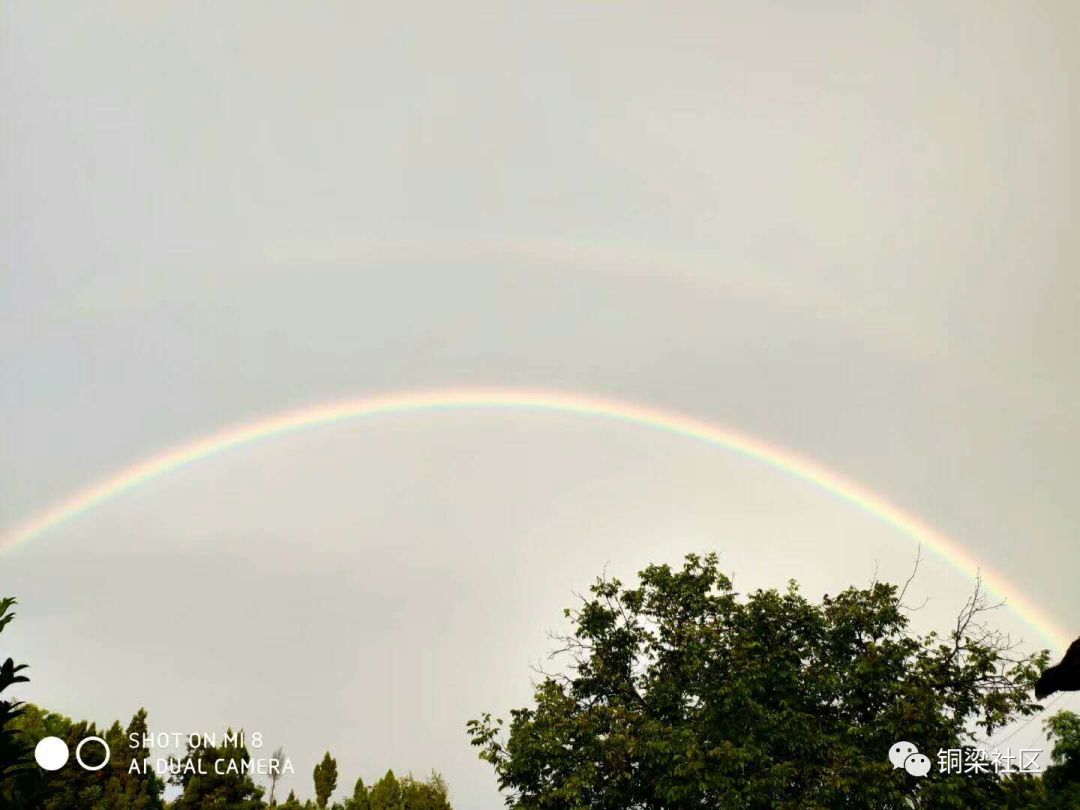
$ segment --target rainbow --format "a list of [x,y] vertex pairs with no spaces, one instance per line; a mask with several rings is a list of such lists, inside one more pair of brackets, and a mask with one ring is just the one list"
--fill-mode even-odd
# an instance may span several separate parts
[[658,430],[715,445],[783,471],[828,492],[930,548],[966,576],[979,569],[987,589],[1001,598],[1008,597],[1010,607],[1058,650],[1066,649],[1069,636],[1041,609],[998,574],[980,565],[960,544],[874,492],[806,458],[753,437],[684,414],[596,396],[536,389],[485,388],[448,388],[365,397],[300,408],[237,425],[175,447],[131,465],[76,492],[0,535],[0,549],[13,547],[32,540],[75,519],[99,505],[156,478],[193,463],[265,439],[348,420],[394,414],[469,409],[508,409],[553,412],[605,419]]

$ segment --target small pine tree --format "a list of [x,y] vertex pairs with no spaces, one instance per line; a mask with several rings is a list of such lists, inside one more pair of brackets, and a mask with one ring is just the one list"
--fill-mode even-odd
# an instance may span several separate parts
[[336,788],[338,776],[336,760],[331,757],[330,753],[326,752],[321,762],[314,767],[313,774],[317,806],[321,808],[326,807],[330,796]]
[[347,798],[343,805],[343,810],[371,810],[371,806],[369,796],[369,792],[364,783],[362,778],[358,778],[355,784],[351,797]]
[[373,786],[370,793],[370,810],[402,810],[403,804],[402,787],[392,770],[388,770],[384,777]]

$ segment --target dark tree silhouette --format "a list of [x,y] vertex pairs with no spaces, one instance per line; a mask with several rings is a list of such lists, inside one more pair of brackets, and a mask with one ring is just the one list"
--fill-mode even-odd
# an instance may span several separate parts
[[1040,700],[1056,692],[1063,691],[1080,691],[1080,637],[1069,646],[1061,662],[1054,666],[1046,669],[1039,678],[1034,689],[1036,699]]
[[[29,768],[29,747],[16,737],[13,730],[14,722],[24,711],[23,703],[14,699],[2,699],[0,703],[0,801],[14,803],[15,777]],[[15,684],[28,682],[28,677],[18,674],[28,666],[24,664],[16,664],[12,658],[7,658],[0,666],[0,694]],[[16,603],[14,598],[8,597],[0,600],[0,632],[10,623],[15,615],[10,610]]]

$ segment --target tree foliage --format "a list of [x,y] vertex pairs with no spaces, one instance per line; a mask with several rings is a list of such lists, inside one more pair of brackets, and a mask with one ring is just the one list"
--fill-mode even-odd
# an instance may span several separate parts
[[282,810],[304,810],[304,804],[299,801],[295,794],[295,791],[290,790],[285,802],[277,806]]
[[364,783],[362,778],[358,778],[356,782],[351,796],[346,799],[342,806],[344,810],[370,810],[370,804],[369,793]]
[[[31,769],[30,748],[20,738],[16,732],[15,723],[25,710],[22,702],[6,696],[0,702],[0,801],[14,806],[16,799],[16,786],[22,776]],[[26,683],[29,679],[20,673],[28,667],[24,664],[16,664],[13,658],[9,657],[0,664],[0,695],[4,694],[9,688],[19,683]],[[13,597],[0,599],[0,634],[16,616],[10,609],[17,603]]]
[[402,805],[404,810],[451,810],[446,782],[438,773],[433,772],[426,780],[415,779],[410,773],[400,780],[402,791]]
[[425,780],[417,779],[411,774],[398,778],[391,769],[367,791],[366,797],[361,796],[363,789],[362,782],[358,782],[352,798],[356,805],[345,804],[345,810],[452,810],[445,780],[435,771]]
[[169,778],[171,783],[182,788],[182,793],[171,806],[177,810],[202,810],[209,807],[218,810],[260,810],[264,805],[262,801],[263,788],[256,785],[245,769],[251,758],[241,732],[235,735],[230,727],[218,746],[205,741],[197,748],[188,747],[185,756],[174,760],[175,774]]
[[991,807],[1004,801],[1001,780],[992,774],[951,776],[934,771],[920,780],[892,767],[885,754],[897,740],[912,740],[924,752],[973,744],[977,733],[986,733],[1040,708],[1028,694],[1048,655],[1018,656],[1008,639],[987,626],[982,615],[991,608],[978,588],[948,633],[919,636],[909,632],[902,588],[880,581],[811,603],[792,581],[786,591],[759,590],[742,597],[719,569],[716,556],[689,555],[681,569],[655,564],[641,572],[638,587],[625,587],[616,579],[600,578],[578,609],[565,611],[574,626],[557,653],[570,658],[564,671],[547,674],[534,690],[534,705],[512,711],[508,728],[487,714],[468,724],[472,742],[494,769],[509,806],[539,810],[574,808],[676,808]]
[[[89,736],[98,736],[104,739],[114,754],[101,770],[87,771],[72,764],[51,773],[35,768],[21,780],[20,791],[25,806],[49,810],[158,810],[165,805],[160,795],[164,784],[151,770],[146,773],[128,772],[131,760],[144,758],[149,753],[143,748],[134,751],[129,745],[130,734],[138,734],[140,740],[147,729],[147,711],[139,709],[125,729],[117,721],[105,729],[100,729],[93,723],[78,721],[28,704],[17,722],[18,733],[28,747],[46,736],[54,736],[64,740],[73,756],[79,742]],[[95,746],[88,746],[83,753],[83,758],[92,763],[102,752]]]
[[326,807],[329,798],[336,788],[338,776],[336,760],[331,757],[329,752],[326,752],[323,759],[314,767],[313,774],[317,806],[321,808]]
[[1046,721],[1044,725],[1047,735],[1047,739],[1053,743],[1051,751],[1051,764],[1046,770],[1042,779],[1046,795],[1043,801],[1045,807],[1080,807],[1080,715],[1070,711],[1060,711]]

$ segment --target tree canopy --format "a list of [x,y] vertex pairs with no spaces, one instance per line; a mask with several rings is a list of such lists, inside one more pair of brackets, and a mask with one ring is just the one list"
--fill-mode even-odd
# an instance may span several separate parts
[[[1030,693],[1048,654],[1018,655],[1007,638],[986,625],[983,614],[992,608],[978,588],[948,633],[911,634],[901,587],[878,581],[811,603],[792,581],[785,591],[759,590],[742,596],[719,569],[717,557],[689,555],[681,568],[653,564],[641,572],[637,587],[626,587],[618,579],[599,578],[579,607],[565,612],[573,627],[557,652],[566,667],[546,675],[535,688],[533,705],[512,710],[508,726],[486,714],[468,724],[471,740],[494,769],[509,806],[528,809],[605,808],[612,810],[699,808],[968,807],[1004,806],[1011,784],[993,774],[947,774],[934,771],[920,779],[892,766],[885,754],[897,740],[913,740],[924,753],[974,744],[977,737],[1039,710]],[[1062,767],[1074,761],[1071,751],[1062,751]]]
[[[16,786],[20,778],[30,770],[30,748],[17,734],[15,723],[25,710],[22,703],[12,698],[4,697],[0,701],[0,800],[13,806],[16,800]],[[8,657],[0,666],[0,697],[15,684],[28,682],[27,676],[20,674],[28,665],[15,663],[14,658]],[[17,603],[13,597],[0,598],[0,634],[16,616],[10,609]]]
[[[172,806],[176,810],[201,810],[207,806],[223,810],[259,810],[265,805],[262,801],[264,789],[256,785],[244,766],[250,763],[251,757],[246,745],[242,741],[243,733],[234,734],[229,728],[217,746],[201,740],[198,748],[188,747],[186,754],[174,761],[174,773],[170,778],[170,783],[181,788],[182,792]],[[218,762],[227,763],[219,768],[209,764]]]
[[[54,772],[47,772],[35,767],[20,781],[19,790],[22,806],[37,808],[41,810],[67,810],[75,808],[90,810],[159,810],[165,806],[161,794],[165,783],[151,770],[145,773],[129,772],[129,763],[134,759],[141,759],[148,755],[146,748],[135,751],[129,747],[129,735],[136,734],[141,738],[147,730],[147,713],[143,708],[138,710],[125,728],[118,721],[101,730],[94,723],[74,720],[61,714],[47,711],[29,703],[17,723],[18,733],[28,746],[46,736],[54,736],[64,740],[69,751],[74,751],[80,741],[89,736],[101,736],[113,752],[124,752],[124,756],[113,756],[101,770],[87,771],[72,764]],[[101,755],[96,749],[88,750],[84,755],[88,762]]]

